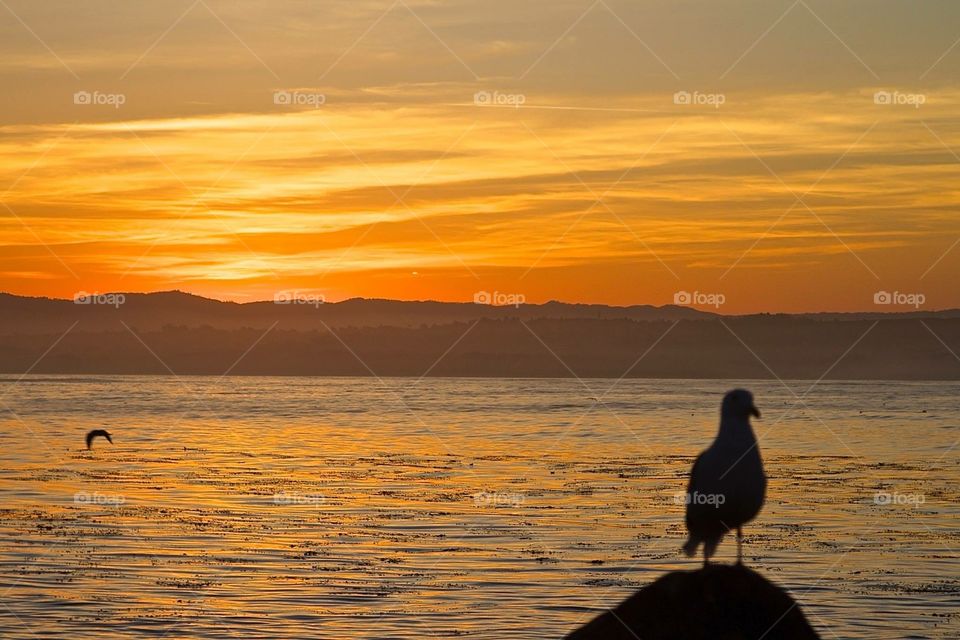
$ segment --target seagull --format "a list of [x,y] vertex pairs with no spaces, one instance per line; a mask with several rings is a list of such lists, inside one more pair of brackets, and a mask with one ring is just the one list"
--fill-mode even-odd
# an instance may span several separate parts
[[113,444],[111,436],[106,430],[100,429],[89,431],[86,436],[86,440],[87,450],[91,449],[92,441],[97,437],[103,437],[107,439],[111,444]]
[[712,445],[698,456],[691,471],[686,500],[686,525],[690,536],[682,548],[687,556],[693,556],[702,542],[705,567],[725,534],[736,528],[737,542],[737,565],[742,564],[742,526],[757,515],[764,503],[766,480],[758,444],[750,424],[749,416],[760,417],[751,393],[744,389],[734,389],[726,394],[722,402],[720,424],[718,434]]

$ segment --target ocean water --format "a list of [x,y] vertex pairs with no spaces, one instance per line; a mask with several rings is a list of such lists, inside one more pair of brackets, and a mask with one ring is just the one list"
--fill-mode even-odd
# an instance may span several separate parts
[[[679,553],[684,537],[682,494],[693,457],[714,438],[720,395],[735,384],[729,381],[442,379],[26,376],[0,378],[0,637],[327,638],[558,638],[667,571],[699,566]],[[740,383],[752,389],[764,418],[754,421],[769,477],[768,502],[756,521],[746,527],[745,562],[792,593],[823,638],[958,638],[960,629],[960,383],[755,381]],[[91,428],[108,428],[115,444],[100,440],[87,452],[82,437]],[[732,562],[736,543],[730,538],[720,546],[718,561]]]

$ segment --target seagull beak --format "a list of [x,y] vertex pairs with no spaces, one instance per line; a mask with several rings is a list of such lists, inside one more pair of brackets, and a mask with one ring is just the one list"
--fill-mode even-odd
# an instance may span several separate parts
[[757,418],[758,418],[762,417],[760,412],[755,406],[751,406],[750,409],[750,414]]

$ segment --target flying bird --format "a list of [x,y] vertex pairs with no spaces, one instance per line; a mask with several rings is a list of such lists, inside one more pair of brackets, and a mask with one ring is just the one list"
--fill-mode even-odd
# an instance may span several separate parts
[[758,444],[750,424],[750,416],[760,417],[751,393],[744,389],[735,389],[726,394],[722,403],[719,431],[713,444],[698,456],[691,471],[686,498],[686,525],[690,536],[682,548],[687,556],[693,556],[702,543],[705,566],[725,534],[735,529],[737,537],[737,564],[742,564],[742,526],[757,515],[764,503],[766,480]]
[[111,434],[102,429],[98,429],[89,431],[86,436],[86,445],[88,450],[91,449],[92,441],[97,437],[103,437],[107,439],[113,445]]

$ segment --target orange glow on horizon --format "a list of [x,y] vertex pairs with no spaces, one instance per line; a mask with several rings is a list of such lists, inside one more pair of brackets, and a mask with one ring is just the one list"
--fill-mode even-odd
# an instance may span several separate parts
[[[239,10],[224,8],[226,18],[245,19],[247,54],[260,49],[277,55],[238,58],[236,37],[190,14],[184,29],[203,28],[210,56],[175,30],[155,50],[117,43],[122,59],[112,60],[80,43],[57,60],[17,39],[8,61],[38,93],[36,101],[17,95],[0,130],[0,183],[7,185],[1,208],[0,291],[67,298],[79,291],[151,291],[179,289],[218,299],[258,301],[286,289],[320,292],[329,300],[364,297],[469,301],[478,290],[519,293],[531,302],[553,301],[669,305],[678,291],[722,293],[723,313],[869,310],[877,290],[923,292],[930,309],[960,307],[960,295],[954,283],[960,259],[958,168],[960,88],[943,82],[953,62],[945,58],[927,80],[922,108],[877,103],[874,94],[891,88],[872,80],[855,58],[830,50],[836,74],[817,66],[816,88],[767,71],[765,63],[797,64],[818,53],[809,47],[760,53],[730,44],[733,65],[721,105],[678,103],[673,93],[696,86],[678,83],[648,51],[629,49],[644,75],[614,74],[605,40],[638,44],[615,23],[585,21],[581,38],[597,38],[588,54],[572,36],[549,49],[519,42],[452,42],[448,50],[409,37],[425,26],[388,13],[378,36],[331,35],[328,76],[295,57]],[[521,71],[470,78],[467,69],[509,58]],[[49,98],[39,74],[56,72],[66,76]],[[307,50],[295,28],[283,37],[293,53]],[[122,104],[76,104],[78,92],[94,101],[122,95]],[[810,35],[789,28],[779,36],[808,46]],[[356,26],[380,15],[357,7]],[[417,77],[385,74],[400,68]]]

